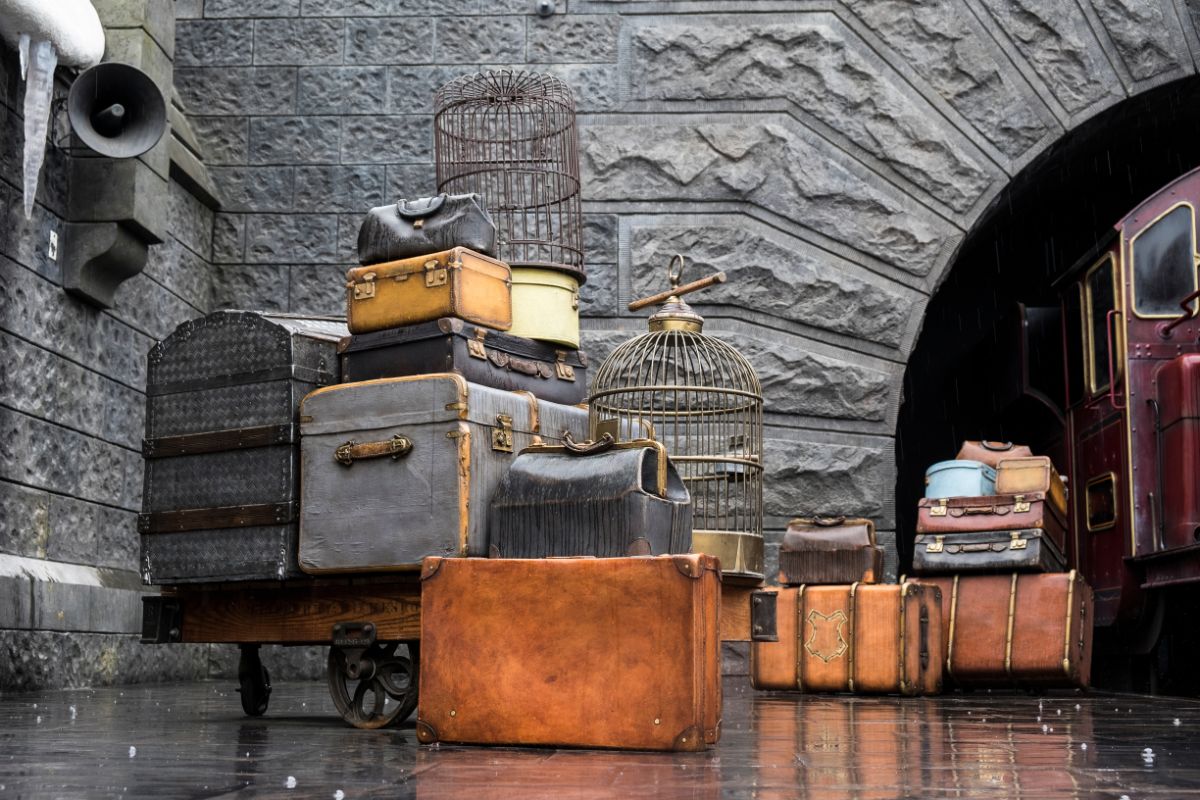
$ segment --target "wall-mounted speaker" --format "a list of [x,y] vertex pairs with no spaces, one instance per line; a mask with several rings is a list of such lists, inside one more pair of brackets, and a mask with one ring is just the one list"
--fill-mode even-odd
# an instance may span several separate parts
[[77,77],[70,89],[67,106],[69,120],[76,135],[89,147],[102,155],[114,158],[130,158],[138,156],[155,146],[165,132],[167,121],[165,101],[161,92],[148,75],[135,67],[117,62],[107,62],[92,67]]

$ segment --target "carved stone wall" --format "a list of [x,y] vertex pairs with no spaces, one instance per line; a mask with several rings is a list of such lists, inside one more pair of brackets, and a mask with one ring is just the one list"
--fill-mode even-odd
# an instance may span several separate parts
[[584,288],[585,347],[598,359],[645,324],[623,310],[628,299],[660,289],[670,254],[688,254],[693,277],[718,268],[729,272],[730,282],[697,298],[713,332],[741,347],[761,371],[767,397],[767,523],[772,543],[791,516],[802,513],[864,514],[877,520],[884,539],[894,537],[895,431],[903,371],[926,304],[964,237],[1015,173],[1080,122],[1136,93],[1194,73],[1199,44],[1184,0],[938,0],[917,4],[888,0],[846,0],[842,2],[558,0],[556,14],[542,19],[527,0],[279,0],[257,3],[180,2],[178,85],[218,163],[214,176],[231,200],[214,225],[217,303],[336,313],[341,307],[339,275],[354,259],[354,236],[365,207],[434,191],[429,110],[434,87],[477,67],[511,66],[552,72],[571,83],[579,99],[589,282]]

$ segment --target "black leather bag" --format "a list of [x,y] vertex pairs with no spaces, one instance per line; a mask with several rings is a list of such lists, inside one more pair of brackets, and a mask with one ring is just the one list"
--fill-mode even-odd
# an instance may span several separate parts
[[494,558],[615,557],[688,553],[691,546],[692,512],[690,495],[660,443],[648,439],[616,443],[606,434],[600,441],[576,444],[567,434],[560,445],[535,445],[525,448],[512,463],[491,501],[488,521],[489,555]]
[[497,231],[478,194],[450,195],[444,193],[435,197],[401,201],[397,204],[372,208],[360,228],[358,242],[359,261],[363,265],[372,265],[464,247],[489,256],[495,256]]

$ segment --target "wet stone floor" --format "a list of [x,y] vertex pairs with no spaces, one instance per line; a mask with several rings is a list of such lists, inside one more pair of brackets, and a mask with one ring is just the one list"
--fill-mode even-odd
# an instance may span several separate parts
[[214,682],[0,695],[0,800],[7,798],[368,798],[406,797],[527,798],[533,797],[792,798],[1170,798],[1200,795],[1200,701],[1123,695],[973,693],[928,699],[799,696],[753,692],[744,678],[726,678],[723,740],[705,754],[678,754],[417,746],[411,721],[396,730],[362,731],[347,727],[336,714],[323,683],[277,684],[266,717],[244,718],[233,686]]

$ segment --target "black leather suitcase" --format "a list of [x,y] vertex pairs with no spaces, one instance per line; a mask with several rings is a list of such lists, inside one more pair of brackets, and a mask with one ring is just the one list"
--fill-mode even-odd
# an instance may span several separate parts
[[583,352],[477,326],[456,318],[443,318],[431,322],[346,337],[339,345],[343,381],[348,382],[436,373],[454,372],[472,383],[510,391],[529,391],[542,400],[567,405],[578,405],[586,400],[588,359]]
[[644,440],[616,443],[608,436],[596,443],[577,444],[567,435],[561,445],[535,445],[520,452],[491,500],[488,523],[489,555],[494,558],[536,558],[582,556],[611,557],[683,554],[690,550],[692,521],[690,494],[658,441]]
[[917,575],[953,574],[975,572],[1066,572],[1065,559],[1053,540],[1040,529],[1021,529],[1008,531],[987,531],[934,534],[921,534],[916,537],[913,554],[913,572]]
[[313,389],[338,382],[336,344],[348,332],[342,320],[240,311],[222,311],[184,323],[149,352],[148,364],[143,512],[139,519],[142,575],[145,582],[164,584],[279,579],[298,576],[299,437],[296,418],[300,400]]

